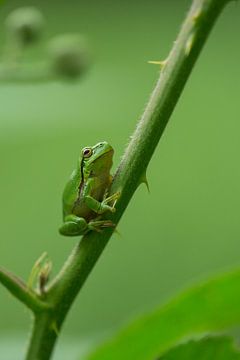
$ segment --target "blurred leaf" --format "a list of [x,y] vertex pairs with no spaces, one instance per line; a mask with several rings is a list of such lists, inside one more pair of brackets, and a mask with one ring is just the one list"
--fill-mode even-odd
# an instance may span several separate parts
[[109,341],[90,355],[87,359],[92,360],[116,360],[121,359],[128,360],[153,360],[173,346],[180,340],[187,336],[196,333],[203,333],[207,331],[212,331],[221,330],[235,324],[240,323],[240,270],[224,275],[209,281],[205,284],[196,286],[191,289],[184,292],[162,307],[147,315],[135,321]]
[[240,360],[240,354],[234,347],[232,340],[231,338],[221,336],[221,337],[210,337],[202,339],[198,341],[190,341],[185,344],[181,344],[172,349],[163,356],[158,359],[161,360],[213,360]]

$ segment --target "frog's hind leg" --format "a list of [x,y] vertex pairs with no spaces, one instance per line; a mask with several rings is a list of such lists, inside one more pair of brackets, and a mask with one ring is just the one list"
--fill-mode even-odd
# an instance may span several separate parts
[[81,217],[79,217],[75,215],[69,215],[65,217],[64,222],[62,225],[59,229],[60,234],[67,236],[77,236],[84,235],[89,229],[88,225],[85,219]]

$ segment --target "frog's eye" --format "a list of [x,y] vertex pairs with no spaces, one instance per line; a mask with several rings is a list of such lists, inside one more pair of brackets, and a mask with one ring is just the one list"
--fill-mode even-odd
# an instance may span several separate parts
[[87,147],[82,150],[82,154],[84,158],[89,158],[92,154],[92,148],[88,147]]

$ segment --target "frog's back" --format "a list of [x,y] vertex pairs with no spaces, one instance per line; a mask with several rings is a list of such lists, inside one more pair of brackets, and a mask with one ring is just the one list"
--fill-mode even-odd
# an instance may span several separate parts
[[62,200],[63,202],[63,217],[72,213],[72,210],[76,200],[78,198],[79,186],[80,182],[81,184],[81,173],[75,169],[72,173],[65,187]]

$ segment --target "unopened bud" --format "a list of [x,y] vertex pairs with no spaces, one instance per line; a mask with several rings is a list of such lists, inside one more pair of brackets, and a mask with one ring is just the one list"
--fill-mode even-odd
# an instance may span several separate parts
[[32,43],[38,40],[41,34],[43,26],[44,21],[42,13],[34,7],[23,7],[15,10],[10,13],[7,18],[5,23],[8,32],[11,37],[22,45],[27,45]]
[[88,55],[84,39],[80,35],[76,34],[66,34],[64,35],[58,36],[52,40],[49,47],[51,59],[51,63],[52,69],[56,75],[64,77],[72,78],[76,78],[82,75],[85,71],[89,63],[88,59]]
[[49,280],[50,275],[52,267],[52,262],[49,260],[48,259],[41,269],[39,275],[39,289],[41,294],[43,294],[45,291],[45,287]]

